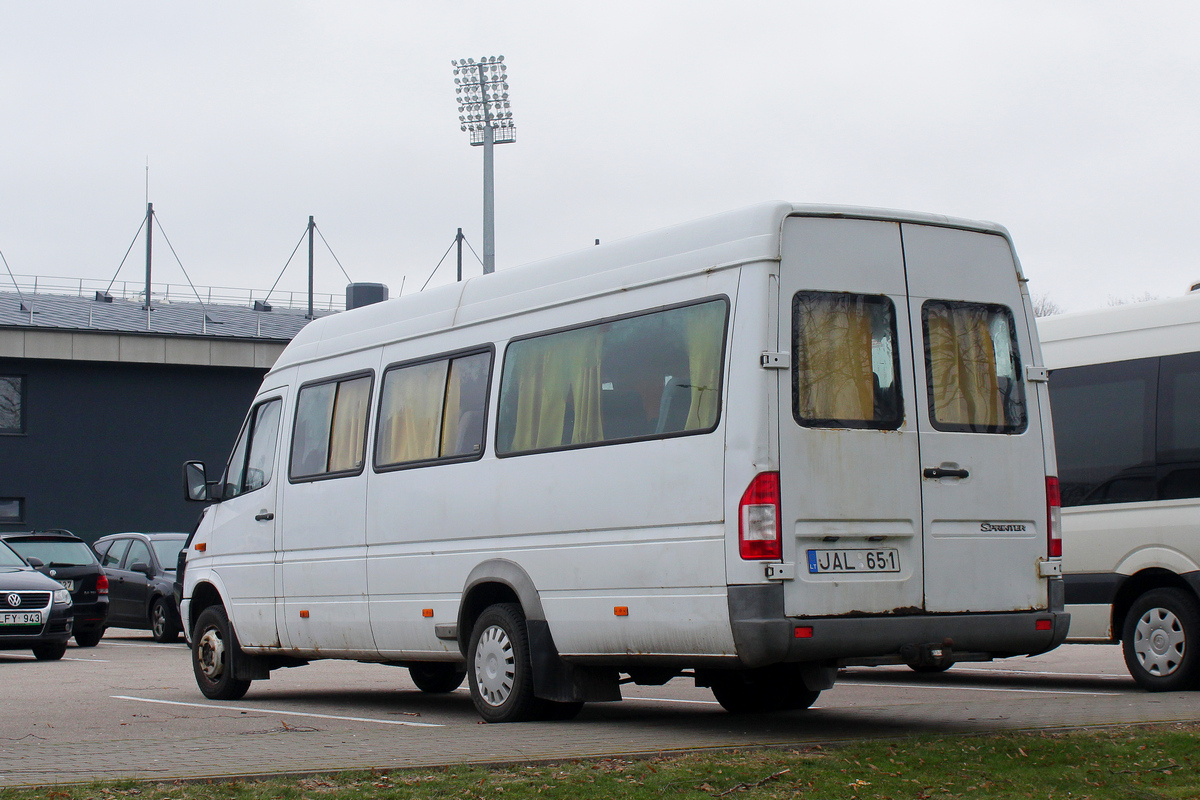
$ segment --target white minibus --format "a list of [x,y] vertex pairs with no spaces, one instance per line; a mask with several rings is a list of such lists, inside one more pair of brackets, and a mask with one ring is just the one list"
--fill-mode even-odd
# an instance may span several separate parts
[[1062,502],[1063,564],[1067,609],[1071,612],[1070,642],[1121,643],[1127,668],[1140,685],[1155,692],[1200,686],[1200,337],[1200,293],[1181,297],[1043,318],[1038,322],[1050,376]]
[[209,486],[202,463],[185,465],[188,497],[211,501],[188,544],[181,603],[199,687],[210,698],[235,699],[275,668],[335,657],[403,666],[424,692],[451,692],[467,677],[475,707],[488,722],[571,717],[585,701],[619,700],[621,682],[656,685],[682,675],[710,688],[723,707],[738,712],[807,708],[845,665],[904,664],[935,671],[953,663],[1043,652],[1061,643],[1070,622],[1062,607],[1055,471],[1047,392],[1028,295],[1007,232],[1000,226],[926,214],[770,203],[315,320],[298,334],[267,374],[221,477]]

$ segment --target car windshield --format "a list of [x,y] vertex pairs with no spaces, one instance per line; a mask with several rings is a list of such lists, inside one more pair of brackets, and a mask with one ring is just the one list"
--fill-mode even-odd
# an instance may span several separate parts
[[184,544],[185,539],[154,540],[151,543],[156,557],[164,570],[174,571],[176,567],[178,555]]
[[22,567],[27,566],[25,562],[12,549],[2,542],[0,542],[0,567]]
[[95,557],[88,545],[81,541],[60,540],[48,541],[43,540],[11,541],[7,543],[24,558],[34,557],[40,559],[46,566],[76,566],[91,565],[96,563]]

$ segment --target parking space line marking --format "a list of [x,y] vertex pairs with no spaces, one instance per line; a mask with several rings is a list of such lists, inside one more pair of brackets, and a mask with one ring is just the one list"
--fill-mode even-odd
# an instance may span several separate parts
[[1037,693],[1071,695],[1075,694],[1093,696],[1120,696],[1120,692],[1097,692],[1077,690],[1058,690],[976,687],[959,686],[950,684],[941,684],[931,685],[901,682],[897,683],[874,683],[848,680],[840,683],[850,685],[887,688],[911,688],[944,691],[951,690],[964,691],[1023,693]]
[[158,704],[222,710],[271,715],[283,715],[334,720],[364,722],[416,727],[444,727],[443,724],[344,716],[270,709],[250,708],[228,705],[219,705],[173,701],[127,696],[110,696],[111,699],[118,699]]
[[[31,654],[9,653],[5,652],[0,657],[5,658],[12,658],[24,660],[34,660],[37,658]],[[61,661],[92,662],[97,662],[108,663],[107,659],[78,658],[70,657],[62,657]]]
[[955,672],[970,672],[994,674],[998,673],[1012,675],[1037,675],[1063,677],[1080,677],[1118,680],[1132,680],[1128,675],[1112,674],[1062,672],[1010,669],[968,668],[955,666]]
[[671,703],[697,704],[712,705],[719,705],[718,701],[708,701],[681,699],[659,698],[636,696],[622,698],[626,701],[645,701]]

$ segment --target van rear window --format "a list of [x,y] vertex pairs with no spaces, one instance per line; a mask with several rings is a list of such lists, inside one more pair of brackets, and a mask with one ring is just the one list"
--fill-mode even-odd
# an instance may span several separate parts
[[922,305],[922,314],[930,419],[933,429],[944,431],[984,433],[1020,433],[1026,429],[1027,418],[1014,318],[1010,309],[1004,305],[930,300]]
[[706,432],[715,429],[719,418],[724,345],[728,303],[724,298],[621,318],[512,342],[507,349],[501,384],[496,453],[505,455]]
[[895,311],[892,301],[886,296],[810,291],[802,291],[795,294],[792,303],[792,398],[793,416],[799,424],[808,427],[861,428],[895,430],[903,422],[903,406],[900,386]]

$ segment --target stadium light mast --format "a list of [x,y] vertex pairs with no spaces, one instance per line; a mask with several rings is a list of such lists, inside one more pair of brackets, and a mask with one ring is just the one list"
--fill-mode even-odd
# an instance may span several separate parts
[[484,147],[483,250],[483,269],[485,275],[495,272],[494,213],[494,182],[493,145],[515,142],[515,128],[509,107],[506,69],[503,55],[482,58],[477,62],[474,58],[452,60],[459,103],[460,130],[470,133],[470,145]]

